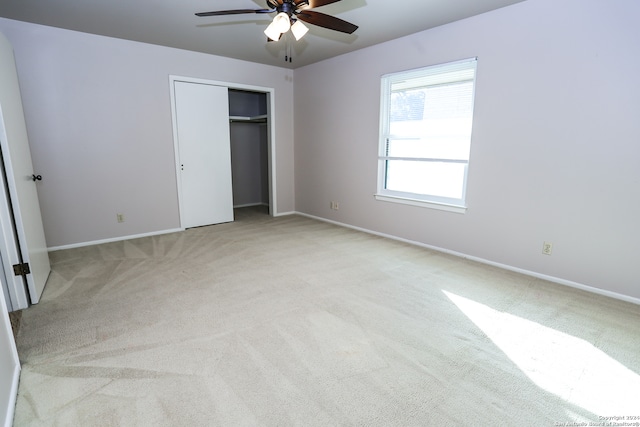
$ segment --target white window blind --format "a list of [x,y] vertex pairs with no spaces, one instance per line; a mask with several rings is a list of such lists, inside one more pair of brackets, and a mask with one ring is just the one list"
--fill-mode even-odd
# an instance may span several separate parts
[[380,138],[378,196],[383,200],[394,199],[454,206],[464,208],[473,116],[476,63],[476,58],[452,63],[382,76],[381,129]]

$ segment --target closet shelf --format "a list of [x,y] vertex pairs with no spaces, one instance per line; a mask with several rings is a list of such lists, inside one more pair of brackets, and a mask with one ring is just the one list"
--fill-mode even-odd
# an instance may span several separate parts
[[248,116],[230,116],[229,118],[230,122],[253,123],[266,123],[267,119],[267,115],[265,114],[266,115]]

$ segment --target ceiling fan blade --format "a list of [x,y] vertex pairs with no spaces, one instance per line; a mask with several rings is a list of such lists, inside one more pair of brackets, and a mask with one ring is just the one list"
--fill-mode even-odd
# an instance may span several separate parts
[[315,8],[330,4],[335,3],[342,0],[295,0],[294,3],[300,10]]
[[358,26],[338,18],[322,13],[309,10],[304,10],[297,15],[297,18],[305,22],[322,27],[341,32],[351,34],[358,29]]
[[195,15],[199,17],[216,16],[229,15],[240,14],[253,13],[257,14],[262,13],[270,13],[276,11],[272,9],[238,9],[236,10],[230,10],[216,11],[196,13]]

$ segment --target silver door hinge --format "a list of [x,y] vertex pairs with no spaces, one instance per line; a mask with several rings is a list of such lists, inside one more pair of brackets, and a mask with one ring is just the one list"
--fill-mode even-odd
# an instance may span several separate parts
[[23,263],[21,264],[17,264],[13,265],[13,269],[16,276],[25,275],[30,274],[30,268],[28,263]]

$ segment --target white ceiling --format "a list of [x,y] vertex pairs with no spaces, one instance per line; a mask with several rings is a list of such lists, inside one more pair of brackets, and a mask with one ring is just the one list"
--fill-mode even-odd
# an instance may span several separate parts
[[335,56],[513,4],[524,0],[345,0],[314,9],[353,23],[360,27],[352,36],[308,24],[310,31],[301,41],[292,41],[293,63],[285,63],[286,41],[267,43],[264,31],[272,16],[268,14],[247,14],[198,18],[193,13],[216,10],[239,9],[267,9],[266,0],[7,0],[0,0],[0,16],[7,18],[101,35],[160,45],[218,55],[282,67],[297,68]]

